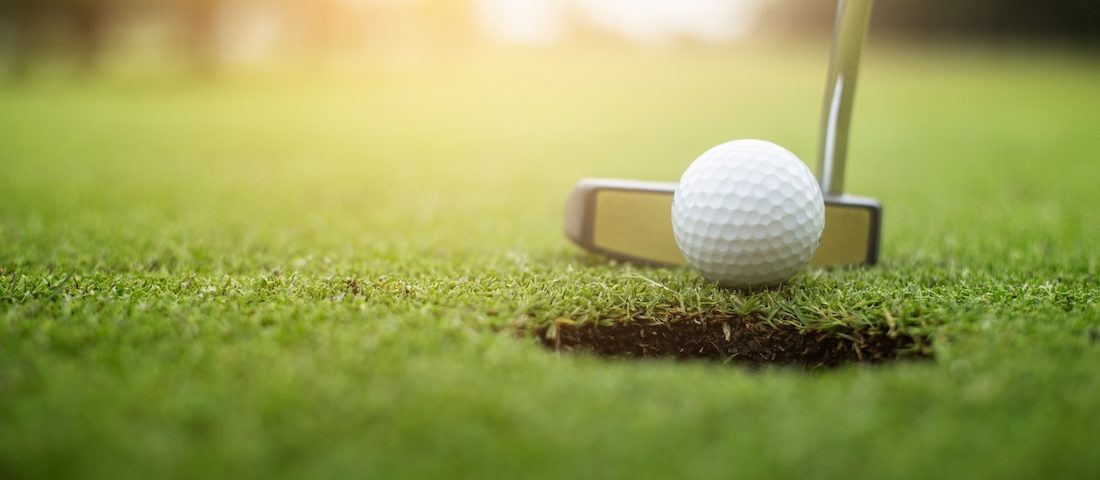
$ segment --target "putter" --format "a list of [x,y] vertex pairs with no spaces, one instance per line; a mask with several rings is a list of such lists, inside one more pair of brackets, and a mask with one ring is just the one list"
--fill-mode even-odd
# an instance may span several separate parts
[[[879,260],[882,206],[876,199],[844,194],[844,180],[849,128],[861,51],[868,25],[873,0],[839,0],[835,31],[820,131],[818,178],[825,202],[825,226],[819,248],[810,262],[811,267],[839,267],[873,265]],[[686,264],[674,239],[670,214],[676,183],[591,178],[580,180],[566,203],[565,235],[583,249],[623,261],[645,264],[673,266]]]

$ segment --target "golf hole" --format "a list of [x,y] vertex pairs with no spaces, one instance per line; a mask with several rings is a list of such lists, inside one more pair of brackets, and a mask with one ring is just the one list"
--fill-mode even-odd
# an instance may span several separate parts
[[877,364],[899,360],[931,359],[931,339],[875,329],[838,328],[825,331],[803,331],[796,326],[726,317],[691,317],[674,319],[666,322],[615,322],[603,324],[589,323],[579,324],[567,319],[560,319],[537,331],[539,338],[546,347],[558,352],[585,352],[603,357],[628,359],[667,358],[686,360],[702,360],[754,367],[774,365],[799,367],[812,370],[836,367],[852,363]]

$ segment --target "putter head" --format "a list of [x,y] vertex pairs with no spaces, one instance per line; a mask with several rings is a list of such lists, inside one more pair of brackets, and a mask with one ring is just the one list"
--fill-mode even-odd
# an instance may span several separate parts
[[[674,239],[671,221],[671,206],[676,183],[605,179],[581,179],[566,202],[565,235],[583,249],[623,261],[643,264],[673,266],[686,264]],[[825,225],[820,246],[810,262],[810,266],[829,268],[875,264],[878,260],[881,228],[881,204],[874,199],[845,195],[826,195],[825,200]]]

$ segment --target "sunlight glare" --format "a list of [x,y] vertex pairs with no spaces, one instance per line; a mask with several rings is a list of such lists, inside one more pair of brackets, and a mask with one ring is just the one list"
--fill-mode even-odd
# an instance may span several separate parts
[[707,43],[723,43],[737,40],[749,32],[754,25],[762,0],[587,0],[479,0],[482,21],[490,35],[498,40],[511,43],[529,43],[546,44],[559,40],[568,32],[564,25],[567,16],[574,15],[580,20],[598,28],[605,29],[640,43],[654,44],[667,43],[684,38]]

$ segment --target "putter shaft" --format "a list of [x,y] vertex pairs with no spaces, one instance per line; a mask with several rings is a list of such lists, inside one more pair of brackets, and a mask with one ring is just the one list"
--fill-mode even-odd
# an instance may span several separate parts
[[862,48],[868,27],[873,0],[839,0],[838,6],[836,32],[834,37],[822,117],[819,145],[819,181],[823,193],[827,195],[842,195],[844,191],[845,168],[850,125]]

